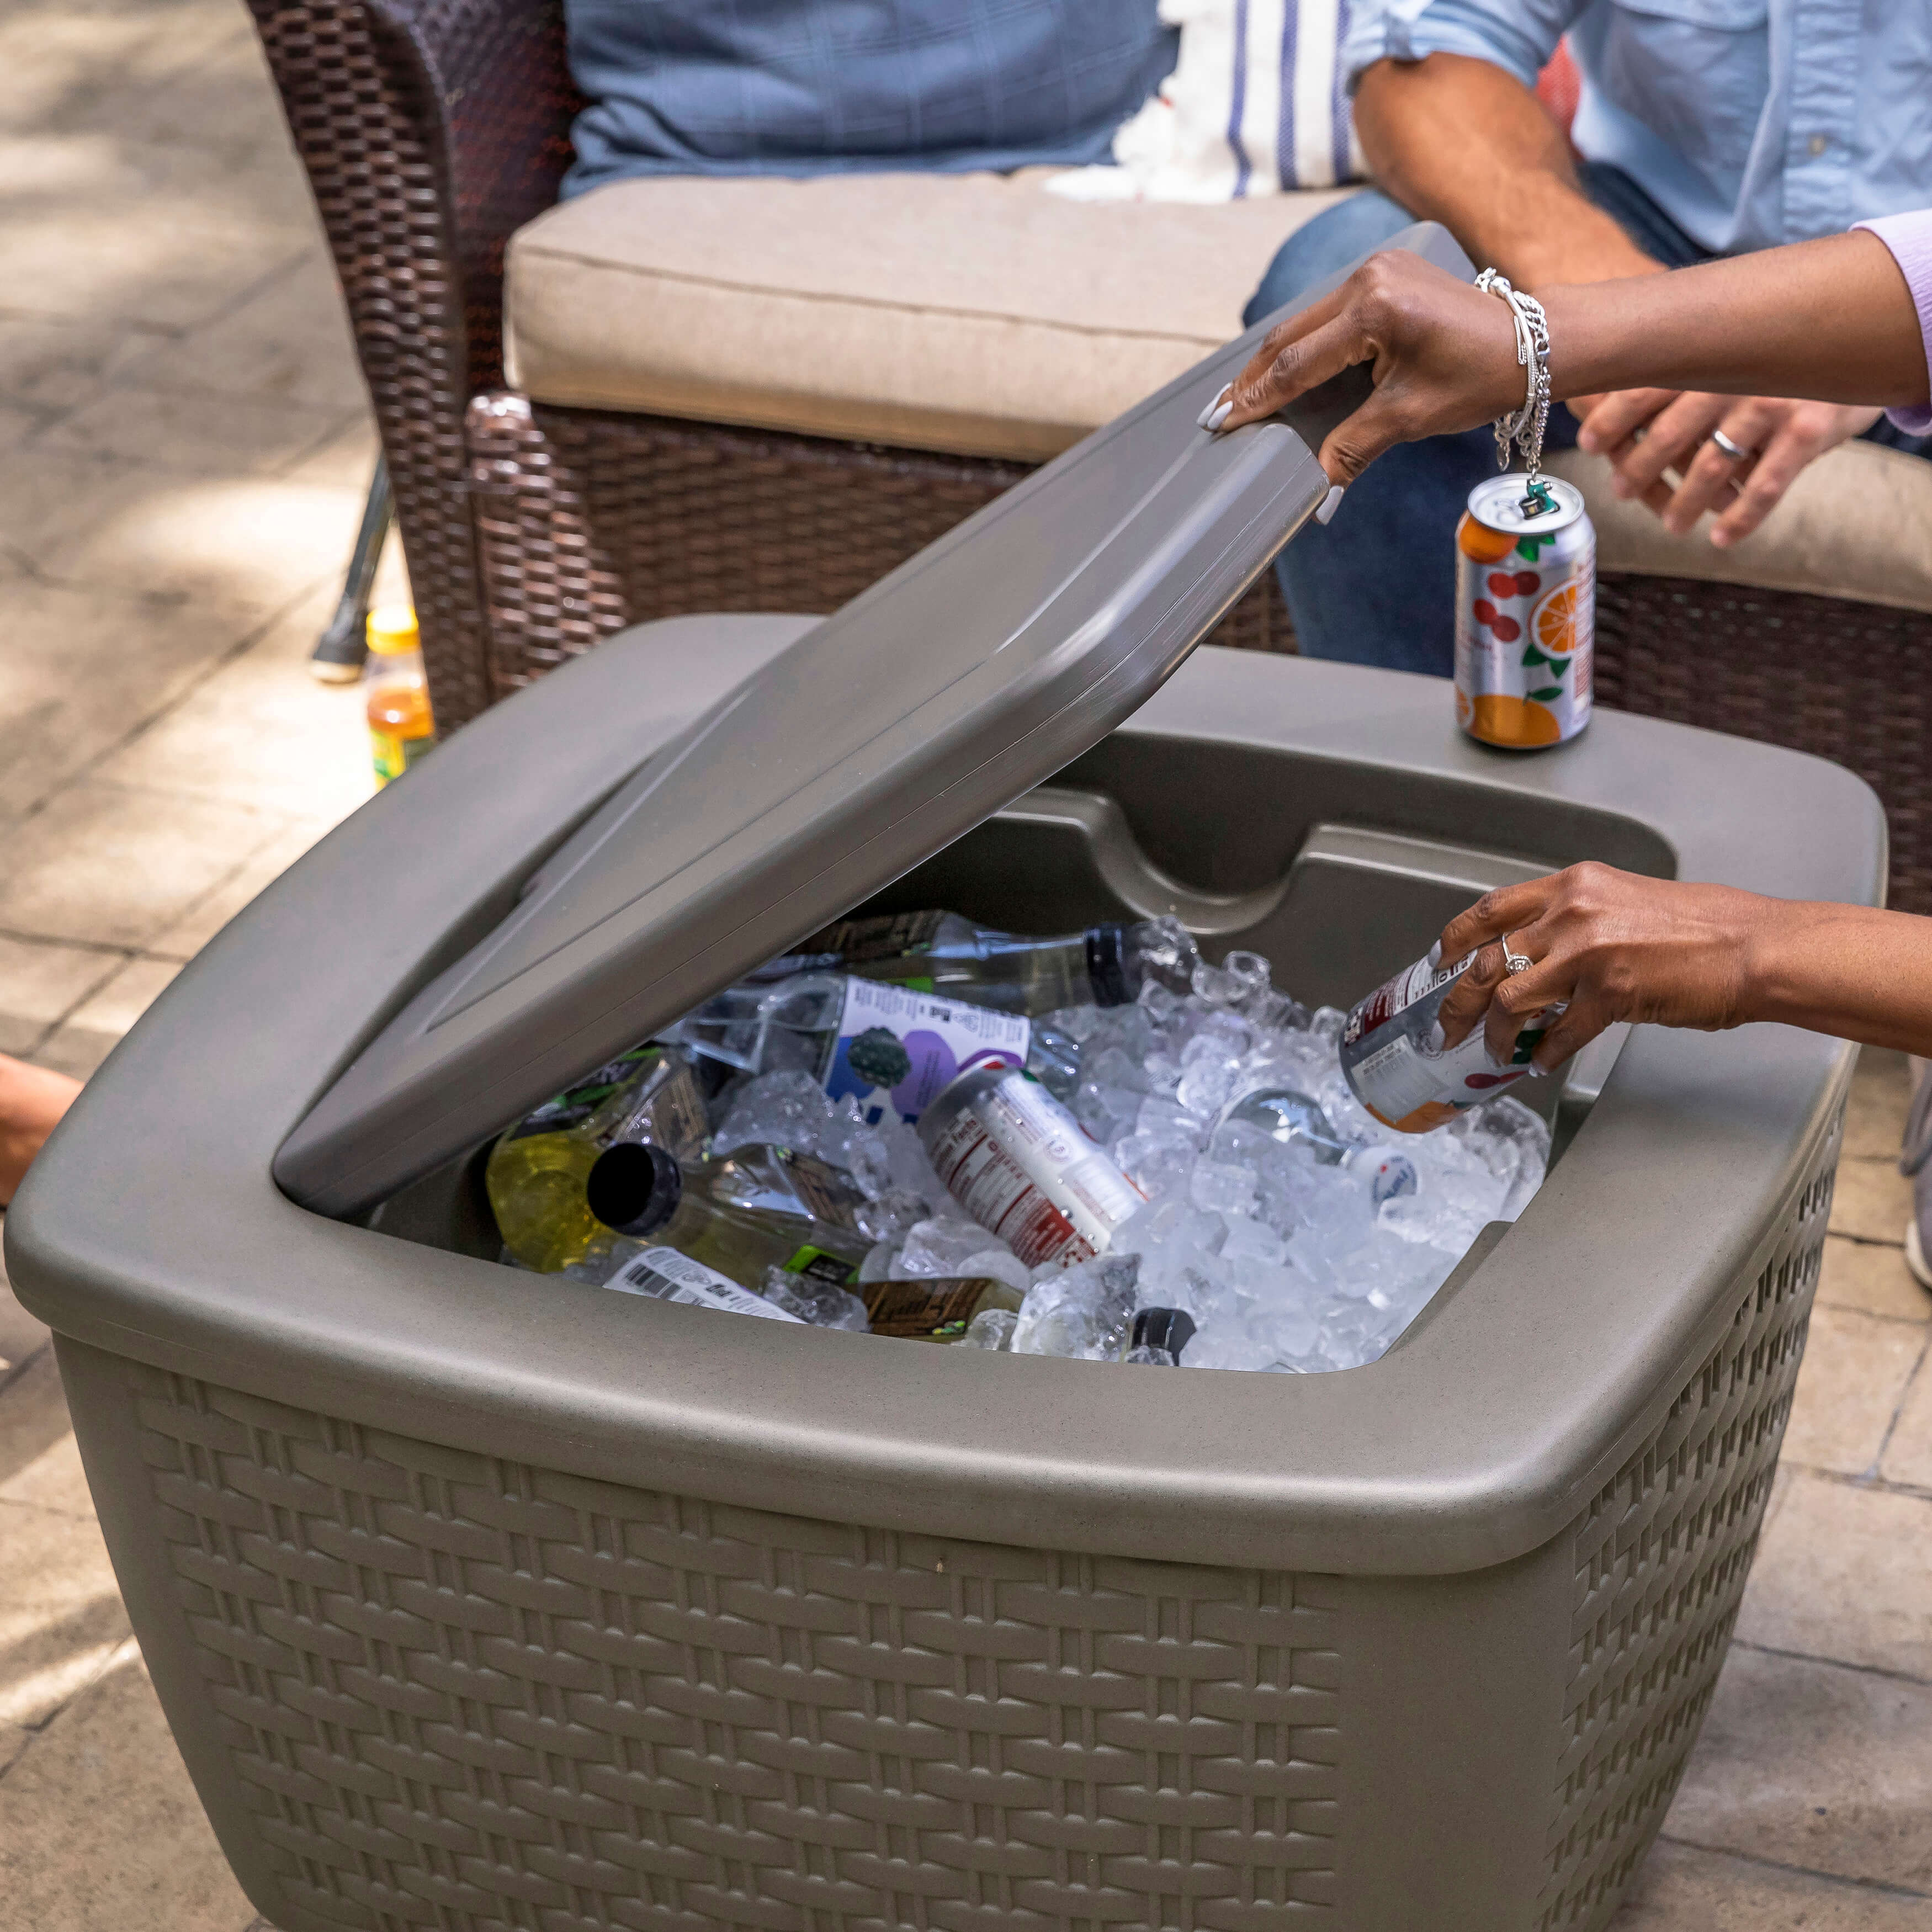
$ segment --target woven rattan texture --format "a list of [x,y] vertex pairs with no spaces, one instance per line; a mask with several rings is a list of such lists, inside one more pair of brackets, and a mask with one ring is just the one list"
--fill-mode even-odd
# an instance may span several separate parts
[[[469,411],[472,488],[489,606],[493,688],[504,694],[629,623],[706,610],[826,612],[837,608],[1028,474],[1023,465],[638,416],[555,409],[502,393],[476,398]],[[1292,650],[1287,615],[1270,572],[1217,627],[1212,641],[1257,650]]]
[[1660,1827],[1714,1688],[1753,1558],[1796,1379],[1821,1262],[1843,1120],[1789,1208],[1769,1260],[1738,1306],[1729,1333],[1679,1393],[1664,1421],[1596,1499],[1578,1528],[1573,1656],[1541,1932],[1595,1932],[1612,1917],[1623,1888]]
[[288,1897],[320,1923],[403,1932],[403,1928],[826,1928],[1156,1926],[1262,1932],[1319,1913],[1331,1898],[1340,1720],[1336,1686],[1346,1628],[1319,1580],[962,1544],[755,1513],[597,1483],[432,1446],[146,1370],[134,1370],[142,1445],[202,1672]]
[[561,10],[554,0],[392,0],[379,9],[351,0],[314,0],[298,6],[250,0],[256,20],[335,260],[388,458],[440,727],[460,725],[490,701],[474,534],[467,502],[462,418],[468,396],[499,380],[502,250],[510,232],[550,202],[568,156],[568,125],[578,101],[562,66]]
[[1794,593],[1671,578],[1623,576],[1600,579],[1597,596],[1596,676],[1598,700],[1620,708],[1792,747],[1839,762],[1871,784],[1886,807],[1891,842],[1891,904],[1904,910],[1932,914],[1932,690],[1924,672],[1932,658],[1932,615]]

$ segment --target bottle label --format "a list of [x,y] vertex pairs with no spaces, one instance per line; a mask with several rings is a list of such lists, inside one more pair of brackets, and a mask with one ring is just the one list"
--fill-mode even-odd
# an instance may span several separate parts
[[854,977],[847,982],[842,1016],[823,1084],[832,1100],[852,1096],[867,1124],[877,1125],[892,1110],[912,1124],[938,1094],[964,1070],[988,1066],[1024,1066],[1031,1039],[1031,1027],[1026,1018],[948,999],[905,986]]
[[[663,1052],[662,1048],[647,1046],[634,1048],[597,1067],[566,1090],[533,1111],[504,1136],[511,1141],[536,1135],[561,1132],[583,1124],[622,1084],[634,1076],[641,1065]],[[686,1066],[684,1072],[695,1102],[695,1085]],[[682,1154],[682,1150],[666,1141],[671,1150]],[[699,1118],[702,1120],[702,1102],[696,1100]]]
[[844,1288],[852,1285],[859,1270],[854,1262],[814,1246],[806,1244],[795,1252],[784,1264],[785,1272]]
[[936,941],[946,915],[942,910],[921,911],[838,922],[801,942],[801,953],[828,956],[848,964],[877,962],[924,952]]
[[379,786],[400,776],[435,746],[434,736],[427,734],[406,737],[372,729],[370,734],[374,771]]
[[856,1229],[857,1211],[866,1204],[866,1198],[842,1169],[815,1158],[786,1149],[783,1157],[784,1170],[798,1200],[812,1218],[832,1226]]
[[604,1284],[620,1291],[697,1306],[795,1323],[801,1319],[680,1252],[664,1246],[642,1250]]
[[857,1291],[864,1300],[872,1332],[875,1335],[944,1342],[958,1340],[976,1313],[988,1306],[1016,1310],[1024,1298],[1006,1284],[988,1278],[951,1277],[884,1280],[866,1285]]

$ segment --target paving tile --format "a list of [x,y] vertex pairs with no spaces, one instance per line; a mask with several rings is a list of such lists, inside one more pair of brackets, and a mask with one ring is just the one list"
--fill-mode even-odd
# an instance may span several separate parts
[[[3,1264],[0,1264],[0,1391],[14,1372],[49,1342],[50,1332],[22,1306],[14,1294],[7,1279]],[[0,1216],[0,1227],[4,1227],[4,1217]]]
[[1862,1475],[1874,1468],[1928,1339],[1924,1328],[1835,1307],[1815,1307],[1782,1454],[1792,1462],[1849,1475]]
[[175,392],[146,388],[131,381],[116,384],[42,434],[35,446],[110,461],[137,464],[151,469],[225,476],[271,472],[286,466],[315,448],[340,428],[342,412],[287,402],[199,392]]
[[[228,609],[240,604],[267,616],[285,610],[302,592],[328,584],[338,588],[363,512],[367,489],[236,478],[204,477],[97,464],[109,477],[88,490],[78,508],[46,516],[44,536],[15,537],[16,547],[28,546],[40,574],[56,581],[172,595]],[[0,530],[4,530],[8,485],[0,474]]]
[[140,957],[124,963],[30,1056],[34,1062],[85,1080],[88,1078],[181,968],[178,962]]
[[309,820],[292,826],[261,850],[237,872],[189,910],[182,919],[154,937],[146,950],[169,959],[189,959],[332,828],[326,824]]
[[309,672],[307,662],[317,633],[334,602],[333,593],[307,600],[256,644],[222,665],[165,716],[143,730],[98,766],[97,776],[110,782],[232,800],[334,822],[356,808],[374,789],[361,692],[356,686],[321,685]]
[[286,820],[223,800],[189,797],[83,782],[58,793],[44,809],[14,829],[0,852],[0,904],[13,931],[36,936],[134,946],[174,922],[284,829]]
[[130,1643],[122,1660],[22,1752],[0,1785],[0,1926],[8,1932],[241,1932],[256,1916],[225,1863],[168,1732],[144,1667]]
[[211,207],[190,214],[161,195],[138,209],[78,205],[10,209],[8,219],[8,307],[31,315],[123,320],[180,328],[209,320],[300,259],[311,237],[280,222],[254,222],[225,217]]
[[1665,1840],[1657,1844],[1634,1881],[1608,1932],[1932,1932],[1932,1901],[1803,1872],[1789,1872]]
[[[0,823],[25,813],[189,690],[195,680],[265,623],[261,609],[213,598],[195,603],[131,599],[122,592],[16,581],[0,584],[0,623],[6,641],[0,652]],[[7,907],[0,904],[0,930],[9,925]]]
[[92,1524],[94,1508],[82,1473],[52,1349],[50,1346],[31,1356],[0,1390],[0,1504],[14,1504],[57,1512]]
[[1832,1232],[1883,1242],[1901,1243],[1912,1212],[1911,1183],[1897,1170],[1895,1151],[1888,1159],[1842,1158],[1838,1170],[1829,1226]]
[[1922,1364],[1908,1389],[1894,1429],[1883,1453],[1880,1472],[1886,1480],[1932,1492],[1932,1365]]
[[1817,1872],[1932,1894],[1932,1688],[1838,1665],[1780,1657],[1734,1647],[1664,1828],[1673,1840]]
[[1859,1310],[1866,1312],[1917,1323],[1932,1322],[1932,1298],[1906,1267],[1901,1247],[1828,1235],[1816,1299],[1820,1305]]
[[[368,409],[368,400],[333,266],[325,250],[311,248],[295,268],[214,322],[176,338],[152,342],[135,366],[133,379],[149,389],[244,397],[330,411],[335,416]],[[0,335],[0,376],[4,376],[5,338]]]
[[1909,1101],[1910,1080],[1906,1055],[1897,1051],[1862,1047],[1847,1102],[1844,1150],[1846,1156],[1897,1160]]
[[94,1522],[44,1510],[0,1504],[0,1534],[8,1560],[0,1569],[0,1724],[39,1728],[108,1668],[112,1653],[131,1633],[100,1531]]
[[1739,1639],[1772,1648],[1909,1675],[1932,1684],[1932,1499],[1858,1487],[1801,1470],[1791,1472],[1778,1510],[1764,1530],[1736,1629]]
[[32,1051],[57,1022],[113,974],[122,961],[114,954],[49,943],[22,941],[0,933],[0,1052],[19,1055]]
[[0,394],[14,402],[46,408],[70,408],[86,400],[133,358],[150,352],[152,340],[122,325],[73,320],[56,322],[0,316]]

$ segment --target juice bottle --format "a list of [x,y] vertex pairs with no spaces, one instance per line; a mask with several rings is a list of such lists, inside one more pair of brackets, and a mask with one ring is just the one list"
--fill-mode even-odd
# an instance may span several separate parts
[[376,780],[380,785],[399,776],[434,745],[435,733],[416,614],[410,604],[397,604],[379,608],[370,613],[366,622],[369,654],[364,676],[366,711]]

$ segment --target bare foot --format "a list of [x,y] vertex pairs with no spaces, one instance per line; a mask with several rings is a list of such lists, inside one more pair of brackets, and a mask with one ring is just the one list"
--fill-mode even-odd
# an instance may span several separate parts
[[80,1083],[67,1076],[0,1055],[0,1208],[9,1203],[35,1156],[80,1090]]

